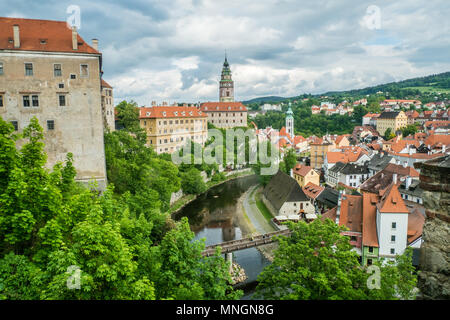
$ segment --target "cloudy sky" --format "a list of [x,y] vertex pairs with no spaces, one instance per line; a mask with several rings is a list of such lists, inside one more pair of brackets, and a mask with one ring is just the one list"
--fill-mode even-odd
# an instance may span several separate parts
[[81,13],[81,35],[88,43],[93,38],[99,39],[104,65],[104,78],[114,87],[116,103],[124,99],[137,101],[140,105],[149,105],[152,100],[174,102],[217,101],[220,73],[226,49],[235,82],[235,99],[242,100],[268,95],[293,96],[304,93],[322,93],[327,91],[353,89],[430,74],[450,71],[450,0],[375,0],[371,1],[353,0],[227,0],[172,0],[156,1],[142,0],[50,1],[0,0],[0,16],[58,20],[66,20],[71,14],[66,12],[70,5],[78,5]]

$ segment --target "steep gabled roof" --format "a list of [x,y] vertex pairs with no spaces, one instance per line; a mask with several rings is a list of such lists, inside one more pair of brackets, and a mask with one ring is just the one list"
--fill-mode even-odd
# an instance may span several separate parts
[[311,182],[307,183],[302,189],[304,191],[305,195],[311,199],[316,199],[321,193],[325,188],[320,186],[318,186]]
[[[19,51],[35,51],[50,52],[79,53],[98,54],[100,53],[88,44],[77,34],[78,50],[73,50],[72,41],[72,31],[68,26],[66,21],[39,20],[35,19],[11,18],[0,17],[0,49]],[[13,26],[18,24],[19,28],[20,47],[16,49],[11,41],[13,38]]]
[[377,206],[378,210],[382,213],[410,213],[404,202],[397,188],[396,184],[392,183],[385,192],[381,198]]
[[376,205],[378,201],[378,197],[374,194],[367,193],[363,193],[363,218],[362,223],[363,221],[362,230],[362,242],[364,246],[377,247],[379,246],[376,225]]
[[264,189],[263,194],[272,205],[277,212],[282,206],[286,202],[308,201],[308,199],[303,191],[295,180],[283,172],[279,170],[271,179]]

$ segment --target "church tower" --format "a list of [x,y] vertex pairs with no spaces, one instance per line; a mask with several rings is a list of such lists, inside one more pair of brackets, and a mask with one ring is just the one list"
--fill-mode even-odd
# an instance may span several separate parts
[[289,101],[289,106],[288,110],[286,114],[286,131],[293,139],[294,135],[294,121],[293,112],[291,108],[291,104]]
[[227,58],[225,55],[225,60],[223,66],[220,83],[219,92],[219,101],[222,102],[234,102],[234,83],[231,76],[231,72],[228,61],[227,62]]

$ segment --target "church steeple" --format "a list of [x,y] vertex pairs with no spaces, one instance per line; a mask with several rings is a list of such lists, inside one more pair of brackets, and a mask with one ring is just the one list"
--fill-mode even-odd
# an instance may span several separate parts
[[234,83],[231,76],[231,72],[228,61],[227,60],[226,51],[225,54],[225,59],[223,65],[221,76],[219,92],[219,101],[222,102],[233,102],[234,100]]
[[291,104],[289,101],[289,106],[288,110],[286,114],[286,131],[293,139],[294,135],[294,121],[293,112],[291,108]]

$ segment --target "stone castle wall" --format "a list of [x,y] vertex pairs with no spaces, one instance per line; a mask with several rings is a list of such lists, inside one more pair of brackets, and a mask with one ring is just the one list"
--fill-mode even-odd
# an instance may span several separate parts
[[420,299],[450,299],[450,258],[449,260],[450,249],[450,155],[423,163],[419,165],[421,170],[420,179],[420,187],[425,190],[423,195],[424,205],[426,209],[426,219],[423,230],[423,238],[424,242],[421,247],[420,255],[419,274],[418,285],[421,292]]

